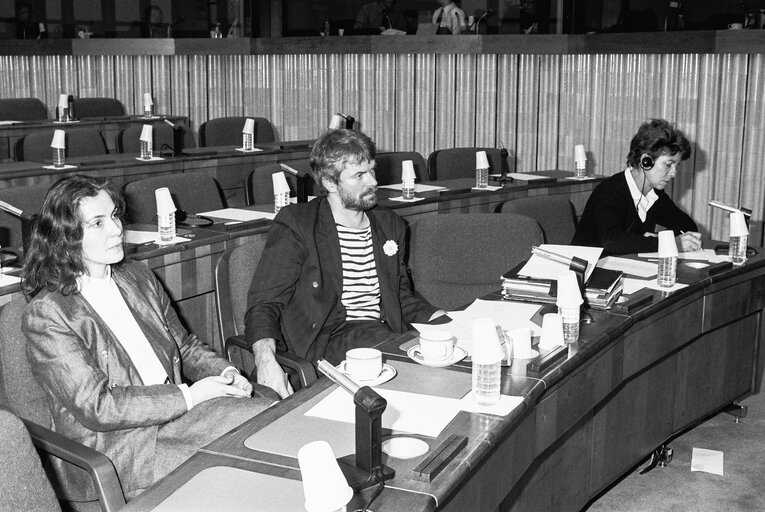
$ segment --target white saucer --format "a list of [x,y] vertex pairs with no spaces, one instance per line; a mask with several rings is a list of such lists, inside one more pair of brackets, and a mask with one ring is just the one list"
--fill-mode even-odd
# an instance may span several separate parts
[[383,364],[383,370],[377,377],[370,379],[360,379],[349,374],[345,370],[346,361],[342,361],[337,367],[338,370],[345,375],[358,384],[371,387],[379,385],[389,381],[397,374],[396,369],[388,364]]
[[430,361],[423,359],[419,351],[419,343],[409,349],[407,352],[408,357],[418,363],[426,366],[435,367],[444,367],[452,365],[460,361],[466,357],[467,353],[465,349],[459,346],[455,346],[452,356],[448,359],[437,361]]

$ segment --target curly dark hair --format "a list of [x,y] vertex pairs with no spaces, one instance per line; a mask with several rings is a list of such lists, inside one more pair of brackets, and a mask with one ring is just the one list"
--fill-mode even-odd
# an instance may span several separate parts
[[51,187],[47,193],[40,212],[33,220],[28,250],[25,255],[22,273],[22,290],[29,299],[44,289],[57,290],[65,296],[77,291],[77,277],[87,271],[82,256],[83,225],[79,213],[79,204],[85,197],[96,197],[101,190],[106,191],[115,204],[115,213],[124,223],[125,209],[125,202],[120,192],[108,181],[80,175],[75,175],[60,180]]
[[630,167],[638,168],[641,156],[645,153],[651,156],[654,160],[663,155],[671,155],[680,154],[683,161],[690,157],[691,147],[689,142],[683,133],[666,120],[662,119],[651,119],[640,126],[638,131],[631,140],[629,152],[627,158],[627,163]]
[[366,135],[360,132],[344,129],[327,130],[315,143],[310,154],[310,163],[314,178],[317,183],[322,194],[326,194],[327,190],[324,186],[323,179],[327,179],[336,184],[345,164],[356,164],[366,161],[374,160],[376,151],[374,142]]

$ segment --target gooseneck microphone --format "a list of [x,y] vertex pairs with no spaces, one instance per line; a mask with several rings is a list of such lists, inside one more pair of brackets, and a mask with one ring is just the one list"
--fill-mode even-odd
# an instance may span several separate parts
[[473,26],[473,31],[476,35],[481,21],[493,16],[494,12],[492,9],[486,9],[479,17],[476,21]]

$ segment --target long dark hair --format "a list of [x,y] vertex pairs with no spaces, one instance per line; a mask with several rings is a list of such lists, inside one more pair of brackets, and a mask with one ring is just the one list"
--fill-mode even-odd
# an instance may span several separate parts
[[124,219],[125,205],[123,197],[108,180],[103,180],[81,175],[76,175],[62,179],[52,186],[47,193],[40,213],[33,221],[28,250],[25,255],[22,273],[22,290],[27,297],[31,298],[44,289],[57,290],[65,296],[77,291],[77,277],[86,272],[86,266],[82,258],[83,225],[79,213],[80,203],[84,198],[97,196],[102,190],[107,192],[115,204],[116,214],[120,219]]

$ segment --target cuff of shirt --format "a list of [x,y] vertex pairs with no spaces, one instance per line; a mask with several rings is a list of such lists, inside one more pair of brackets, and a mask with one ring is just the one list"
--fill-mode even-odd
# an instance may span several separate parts
[[187,410],[191,410],[194,404],[193,403],[191,393],[189,388],[187,384],[179,384],[178,386],[182,393],[187,407]]

